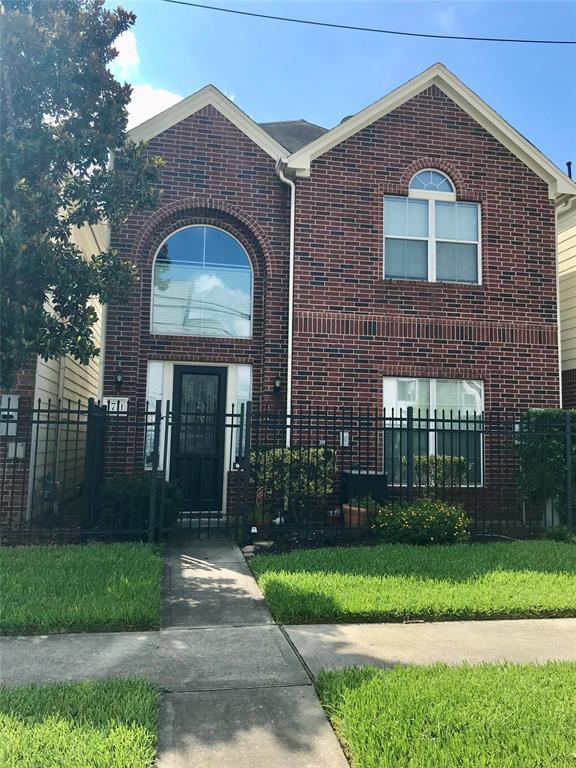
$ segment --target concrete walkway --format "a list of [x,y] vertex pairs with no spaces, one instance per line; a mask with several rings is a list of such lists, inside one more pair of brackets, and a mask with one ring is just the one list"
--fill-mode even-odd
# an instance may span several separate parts
[[192,766],[217,766],[239,768],[347,768],[348,764],[317,697],[309,677],[280,628],[274,625],[259,589],[237,547],[230,545],[195,546],[170,550],[167,554],[164,583],[163,627],[179,627],[161,631],[160,651],[164,650],[163,662],[167,673],[172,659],[172,670],[163,679],[180,678],[161,699],[160,714],[158,768],[188,768]]

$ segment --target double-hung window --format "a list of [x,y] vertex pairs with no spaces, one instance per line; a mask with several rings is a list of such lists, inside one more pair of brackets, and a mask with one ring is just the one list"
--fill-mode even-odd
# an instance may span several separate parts
[[453,184],[447,176],[435,170],[424,170],[415,175],[410,183],[408,197],[384,196],[384,277],[435,282],[449,282],[479,284],[481,280],[480,209],[479,204],[457,201]]
[[[400,484],[405,481],[408,450],[408,429],[407,410],[410,406],[413,410],[411,443],[416,469],[420,471],[422,484],[429,484],[431,473],[437,476],[443,474],[449,484],[466,486],[482,484],[482,442],[483,382],[476,380],[437,379],[431,378],[401,378],[385,377],[384,382],[385,432],[385,457],[386,471],[391,483]],[[436,457],[436,461],[426,459],[430,456]]]

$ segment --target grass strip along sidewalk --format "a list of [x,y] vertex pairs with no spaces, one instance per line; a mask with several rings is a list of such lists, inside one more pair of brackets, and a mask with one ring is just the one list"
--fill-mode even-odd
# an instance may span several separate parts
[[386,670],[367,667],[320,673],[317,682],[319,696],[354,768],[396,768],[403,765],[418,768],[567,768],[576,764],[576,663],[551,662],[541,666],[508,664],[454,667],[398,667]]
[[60,766],[67,768],[150,768],[155,760],[157,733],[157,691],[148,683],[141,680],[114,680],[116,681],[63,684],[34,685],[10,688],[0,686],[0,765],[4,768],[53,768]]
[[276,621],[282,623],[380,622],[413,619],[438,620],[527,618],[576,616],[576,546],[552,541],[529,541],[504,543],[442,546],[384,545],[297,551],[287,554],[257,556],[249,562]]
[[127,543],[121,544],[60,545],[0,548],[0,576],[2,587],[0,634],[31,634],[86,631],[112,631],[153,629],[159,627],[162,566],[162,556],[159,548],[144,544]]

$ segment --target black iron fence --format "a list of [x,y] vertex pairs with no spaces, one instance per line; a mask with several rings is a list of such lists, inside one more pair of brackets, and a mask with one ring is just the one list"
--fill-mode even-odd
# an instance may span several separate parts
[[526,532],[556,525],[575,526],[574,510],[576,443],[573,438],[576,414],[568,411],[532,411],[520,414],[432,412],[410,409],[385,412],[306,408],[287,415],[273,411],[253,411],[249,402],[227,413],[174,410],[169,403],[137,404],[124,409],[121,402],[102,405],[92,402],[11,408],[5,403],[0,414],[0,533],[4,542],[122,538],[157,539],[177,535],[245,539],[253,533],[273,538],[292,533],[350,534],[367,530],[374,507],[392,500],[411,501],[425,494],[464,506],[477,532]]
[[487,532],[508,531],[563,525],[574,526],[574,495],[576,452],[572,436],[576,423],[576,413],[564,411],[533,411],[521,414],[423,411],[410,408],[382,413],[310,408],[288,416],[260,412],[252,418],[253,437],[250,466],[250,483],[254,496],[250,507],[257,528],[328,526],[352,528],[366,527],[371,508],[394,499],[408,502],[425,495],[462,505],[470,516],[474,530]]

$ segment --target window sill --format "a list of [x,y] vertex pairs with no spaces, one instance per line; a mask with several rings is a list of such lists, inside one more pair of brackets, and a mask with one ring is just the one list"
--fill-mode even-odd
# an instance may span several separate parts
[[227,344],[234,343],[249,344],[254,340],[254,336],[245,337],[218,336],[175,334],[159,333],[152,331],[148,331],[149,338],[156,341],[177,342],[208,342],[212,344],[216,344],[223,343]]
[[380,278],[379,284],[383,286],[397,286],[401,287],[414,286],[425,287],[429,289],[434,289],[451,290],[457,292],[466,291],[470,290],[479,293],[483,292],[486,288],[485,283],[480,284],[461,282],[446,282],[409,279],[393,278]]

